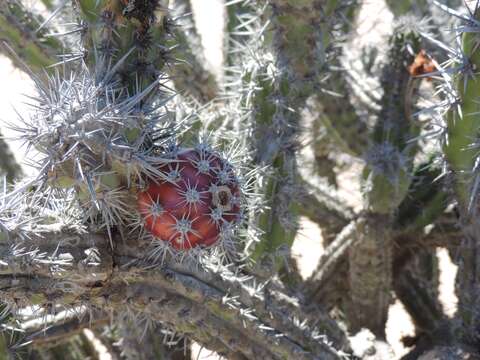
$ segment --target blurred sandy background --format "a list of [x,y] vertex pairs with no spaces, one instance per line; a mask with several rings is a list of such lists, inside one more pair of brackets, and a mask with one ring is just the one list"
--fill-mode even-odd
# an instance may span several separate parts
[[[8,59],[0,55],[0,127],[4,135],[9,138],[13,137],[14,133],[5,127],[5,123],[15,123],[18,117],[13,109],[15,108],[23,117],[28,118],[31,110],[23,103],[29,101],[23,95],[33,93],[33,83],[26,74],[14,68]],[[222,60],[223,0],[192,0],[196,22],[202,36],[202,40],[210,67],[220,77]],[[382,0],[366,0],[360,15],[360,25],[356,30],[363,45],[369,43],[386,43],[386,38],[391,28],[393,17]],[[320,232],[317,225],[305,219],[301,219],[301,228],[292,250],[299,262],[302,276],[308,277],[315,268],[322,250]],[[398,301],[391,306],[387,332],[387,340],[392,346],[398,358],[409,350],[402,346],[400,339],[406,335],[413,335],[413,326],[408,315]],[[455,274],[455,268],[451,263],[446,252],[442,250],[437,253],[442,264],[441,289],[442,297],[446,312],[451,315],[455,310],[456,305],[453,293],[453,286]],[[353,206],[358,208],[360,201],[360,192],[358,186],[357,173],[353,171],[342,175],[340,182],[340,193]],[[18,160],[22,162],[25,155],[25,149],[20,142],[10,140],[11,148]],[[209,351],[195,346],[194,358],[203,359],[211,359]],[[23,1],[34,4],[33,0]],[[111,358],[106,353],[104,359]],[[27,173],[32,171],[25,167]]]

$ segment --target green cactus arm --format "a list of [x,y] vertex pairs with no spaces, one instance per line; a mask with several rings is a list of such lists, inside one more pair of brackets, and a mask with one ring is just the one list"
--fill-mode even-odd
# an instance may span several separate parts
[[158,75],[169,61],[167,43],[167,39],[172,35],[172,24],[167,12],[168,3],[162,4],[156,0],[150,0],[134,6],[128,6],[126,2],[121,0],[74,0],[77,5],[79,17],[87,24],[83,35],[83,45],[86,51],[85,60],[90,69],[100,72],[97,76],[103,77],[114,68],[116,73],[109,76],[117,75],[132,93],[138,93],[146,89],[153,83],[158,80]]
[[[271,33],[262,28],[261,16],[265,8],[259,9],[245,1],[231,6],[236,9],[234,21],[239,21],[231,35],[235,39],[240,32],[251,33],[251,37],[247,36],[232,42],[238,57],[232,63],[232,67],[227,70],[226,77],[231,76],[227,83],[233,84],[240,83],[240,89],[227,87],[227,96],[235,101],[240,90],[240,108],[247,112],[245,116],[253,132],[247,129],[247,123],[232,124],[233,127],[241,128],[251,133],[251,142],[245,144],[253,153],[253,162],[258,166],[269,168],[263,175],[264,181],[258,183],[256,192],[266,194],[262,196],[266,208],[256,218],[255,227],[259,229],[259,241],[254,246],[252,258],[256,263],[257,271],[276,272],[285,262],[285,256],[293,241],[295,233],[295,205],[290,202],[287,197],[282,196],[291,184],[293,158],[282,151],[282,143],[292,132],[285,123],[292,119],[284,119],[285,114],[284,93],[282,87],[283,77],[274,77],[275,66],[270,55],[258,40],[271,38]],[[247,248],[248,254],[252,252],[252,248]]]
[[[283,179],[277,186],[267,185],[267,189],[273,189],[269,201],[270,208],[260,216],[260,228],[263,232],[257,251],[264,251],[272,248],[268,243],[290,248],[294,237],[295,219],[298,207],[297,202],[292,196],[294,184],[293,178],[297,172],[296,157],[292,148],[288,144],[297,136],[300,119],[300,111],[307,98],[319,84],[321,74],[326,61],[326,53],[331,41],[329,32],[332,19],[330,17],[338,4],[334,1],[329,2],[317,9],[315,1],[294,2],[270,1],[263,16],[272,15],[272,30],[266,31],[263,39],[265,46],[271,47],[275,57],[276,73],[273,80],[266,81],[260,86],[261,90],[256,93],[254,103],[257,132],[257,159],[260,164],[272,164],[276,177]],[[261,256],[256,252],[255,257]]]
[[[260,242],[255,247],[252,257],[253,261],[260,261],[262,257],[269,258],[273,256],[276,270],[284,264],[282,255],[275,256],[276,252],[282,248],[285,250],[290,248],[294,240],[296,231],[294,227],[286,228],[280,220],[278,211],[282,206],[284,214],[296,209],[295,205],[291,203],[285,204],[280,203],[279,195],[283,187],[288,186],[283,180],[292,175],[285,172],[284,164],[289,160],[284,158],[285,154],[282,153],[280,149],[281,145],[276,138],[273,144],[269,137],[276,136],[272,133],[274,130],[273,119],[278,110],[277,105],[273,103],[271,98],[275,93],[275,83],[269,79],[262,81],[260,78],[259,83],[260,90],[255,94],[253,105],[255,114],[255,124],[258,136],[256,154],[258,164],[271,164],[273,172],[270,176],[265,187],[262,191],[264,193],[268,208],[259,217],[258,225],[263,233],[260,238]],[[290,216],[295,216],[295,214],[290,213]]]
[[377,336],[384,339],[385,333],[385,326],[388,316],[388,309],[391,301],[392,279],[392,263],[393,259],[392,236],[389,226],[389,215],[370,213],[362,214],[356,222],[353,236],[357,238],[350,248],[348,254],[350,301],[346,310],[351,331],[356,332],[363,327],[370,329]]
[[272,11],[272,19],[274,30],[273,46],[278,55],[279,66],[285,66],[295,83],[296,91],[299,97],[304,97],[310,94],[318,83],[326,65],[327,52],[333,41],[330,34],[333,24],[336,19],[333,15],[339,2],[335,0],[326,1],[318,7],[318,2],[311,0],[300,1],[286,0],[270,0]]
[[[340,70],[341,44],[336,39],[348,33],[354,18],[359,8],[359,2],[326,1],[317,9],[315,2],[274,2],[275,11],[282,15],[276,21],[274,26],[284,34],[279,48],[281,48],[283,61],[292,67],[291,72],[302,81],[301,86],[308,85],[315,96],[312,100],[316,109],[315,119],[312,128],[316,132],[318,127],[325,129],[326,135],[313,139],[315,152],[317,159],[325,159],[330,151],[340,151],[356,156],[361,156],[366,146],[366,126],[359,119],[352,104],[347,99],[350,92],[344,71]],[[297,68],[305,66],[304,73],[299,73]],[[356,141],[347,141],[354,137]],[[328,73],[328,77],[321,76]]]
[[374,212],[387,214],[395,210],[407,194],[411,180],[411,173],[415,154],[418,149],[416,142],[412,141],[419,134],[420,128],[409,116],[411,110],[405,110],[410,103],[415,89],[418,85],[420,80],[412,78],[406,68],[413,60],[413,56],[406,51],[409,43],[414,49],[418,49],[419,44],[417,35],[410,33],[393,35],[392,46],[388,57],[390,64],[385,67],[382,83],[384,94],[381,102],[382,106],[372,136],[375,145],[371,149],[367,155],[367,165],[363,174],[367,188],[365,195],[367,206]]
[[363,327],[367,327],[380,337],[384,337],[392,287],[393,238],[392,218],[393,214],[407,194],[410,187],[414,156],[417,150],[416,144],[411,142],[418,134],[419,128],[409,116],[410,112],[407,108],[418,80],[412,79],[406,68],[414,58],[407,50],[407,43],[414,48],[418,47],[418,37],[414,34],[394,30],[391,40],[391,47],[388,56],[388,61],[383,70],[382,85],[384,92],[381,109],[372,135],[373,145],[367,155],[367,164],[363,172],[365,193],[365,211],[358,220],[355,236],[360,238],[349,250],[349,278],[351,293],[351,304],[348,310],[352,328],[356,331]]
[[[261,261],[262,257],[269,257],[273,256],[275,260],[274,268],[278,271],[281,267],[285,265],[285,258],[281,253],[292,246],[296,235],[296,228],[288,228],[280,220],[281,215],[276,212],[279,208],[278,199],[275,198],[278,196],[277,187],[279,185],[277,179],[269,179],[265,191],[266,198],[271,200],[268,210],[259,215],[258,226],[263,231],[263,235],[261,235],[260,242],[255,246],[254,251],[250,254],[250,258],[255,261]],[[298,214],[298,205],[291,202],[286,210],[292,215]]]
[[453,186],[462,222],[462,230],[464,238],[458,252],[460,260],[456,281],[456,293],[459,299],[459,316],[462,321],[462,327],[459,334],[463,341],[471,341],[473,331],[478,327],[479,321],[476,302],[480,276],[479,260],[480,256],[478,212],[478,184],[480,180],[477,167],[478,155],[478,136],[480,129],[479,120],[480,106],[478,102],[478,86],[474,69],[480,65],[480,52],[478,48],[478,25],[479,13],[478,4],[472,4],[469,14],[465,19],[468,25],[473,24],[474,30],[465,31],[461,38],[461,49],[463,56],[459,61],[460,65],[455,74],[452,86],[456,91],[457,99],[447,115],[446,123],[447,127],[447,137],[443,149],[453,180]]
[[[49,66],[59,61],[57,56],[63,50],[63,46],[61,42],[54,38],[46,36],[48,32],[48,28],[44,28],[37,32],[37,30],[42,21],[41,17],[35,16],[24,7],[20,2],[11,0],[0,2],[0,50],[13,61],[16,66],[23,68],[25,64],[36,74],[41,74]],[[9,49],[5,49],[4,43],[8,45]],[[21,60],[24,64],[20,63]]]
[[[286,166],[279,170],[279,174],[284,178],[288,175],[292,176],[296,171],[295,156],[287,150],[282,150],[283,142],[288,142],[296,136],[300,122],[300,111],[305,102],[306,98],[318,89],[321,77],[326,69],[327,54],[333,42],[330,32],[336,20],[334,13],[339,5],[338,1],[328,1],[320,6],[314,1],[269,1],[272,20],[272,31],[265,36],[265,45],[271,46],[276,56],[276,65],[279,71],[272,95],[262,97],[269,102],[272,96],[277,99],[282,107],[293,109],[290,111],[282,111],[269,104],[256,114],[257,124],[269,128],[271,132],[266,132],[267,136],[272,137],[272,133],[279,132],[280,137],[275,136],[278,144],[276,149],[274,144],[261,140],[259,149],[263,159],[281,157],[283,162]],[[273,232],[265,231],[264,236],[264,241],[274,238],[277,243],[280,234],[278,230],[273,237]],[[275,124],[280,119],[290,129],[274,128]],[[289,246],[292,239],[284,229],[284,244]],[[295,199],[290,198],[291,205],[299,203]],[[286,186],[292,187],[293,183],[285,182]],[[284,204],[278,204],[284,207],[288,207]],[[265,145],[269,148],[262,150]],[[292,207],[298,209],[298,205]],[[262,216],[268,217],[268,213]]]
[[[456,82],[456,86],[461,102],[455,110],[450,112],[447,118],[448,143],[445,145],[444,150],[447,160],[455,174],[455,188],[456,194],[462,208],[467,209],[470,205],[472,199],[471,195],[476,178],[471,176],[478,150],[471,146],[480,129],[479,120],[480,106],[477,100],[477,96],[478,84],[472,79],[470,79],[468,74],[459,75]],[[463,51],[471,66],[477,66],[480,62],[480,52],[477,48],[477,33],[464,33],[462,39]]]

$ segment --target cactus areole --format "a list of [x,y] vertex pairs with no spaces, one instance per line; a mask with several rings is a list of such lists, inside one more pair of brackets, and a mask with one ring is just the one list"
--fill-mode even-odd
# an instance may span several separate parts
[[212,151],[203,149],[184,148],[178,150],[170,161],[159,168],[164,175],[163,178],[149,180],[145,190],[138,193],[138,209],[143,219],[146,230],[155,237],[169,243],[174,248],[178,250],[186,250],[196,247],[206,247],[216,244],[222,237],[222,232],[228,232],[240,219],[240,186],[231,164]]

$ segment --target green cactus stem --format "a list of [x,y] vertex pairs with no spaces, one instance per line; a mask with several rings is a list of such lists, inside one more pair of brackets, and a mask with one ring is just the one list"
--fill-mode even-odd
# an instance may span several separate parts
[[[10,58],[15,65],[23,69],[25,64],[29,67],[32,72],[39,76],[46,70],[51,71],[48,67],[53,64],[59,61],[58,55],[60,55],[63,48],[62,43],[58,40],[54,38],[46,36],[48,32],[48,28],[44,28],[39,31],[36,30],[44,20],[39,16],[35,15],[26,9],[19,1],[11,0],[5,0],[0,3],[0,51]],[[9,49],[4,48],[6,43]],[[13,53],[9,50],[12,49]]]
[[351,300],[350,311],[352,322],[351,326],[356,331],[365,326],[381,338],[385,338],[385,324],[387,319],[392,287],[392,253],[393,239],[392,228],[393,214],[407,194],[411,183],[411,173],[413,166],[413,158],[417,150],[416,144],[412,141],[418,134],[419,128],[409,116],[412,112],[408,107],[412,102],[413,91],[419,80],[412,79],[406,67],[413,61],[413,54],[408,53],[408,45],[418,50],[418,37],[414,34],[396,29],[391,39],[391,48],[388,58],[389,63],[383,69],[382,85],[384,92],[381,109],[372,136],[374,142],[367,156],[367,165],[364,170],[366,210],[359,220],[356,234],[360,239],[350,248],[349,257]]
[[96,70],[100,79],[111,69],[116,69],[115,73],[124,85],[127,85],[131,93],[138,93],[148,88],[153,82],[157,81],[160,73],[169,60],[168,49],[166,45],[166,39],[172,37],[172,24],[167,12],[168,3],[164,4],[157,0],[130,3],[122,0],[75,0],[81,18],[86,24],[83,41],[86,52],[86,61],[90,68]]
[[[445,154],[455,177],[455,191],[463,211],[467,211],[471,206],[475,196],[474,184],[478,181],[476,176],[472,174],[478,153],[477,149],[471,146],[475,139],[476,134],[480,131],[479,114],[480,106],[476,98],[478,91],[478,86],[476,82],[470,79],[468,74],[469,68],[465,68],[466,73],[459,75],[456,84],[459,98],[461,102],[455,110],[450,112],[447,120],[448,132],[448,142],[444,147]],[[462,39],[463,51],[468,60],[468,66],[472,68],[480,64],[480,52],[477,47],[478,39],[477,33],[464,33]]]
[[294,153],[299,130],[300,112],[307,98],[318,89],[321,77],[326,68],[327,54],[333,42],[329,33],[337,19],[333,15],[338,3],[334,0],[321,5],[314,1],[269,1],[264,17],[268,14],[272,17],[272,30],[265,33],[264,38],[265,44],[273,49],[276,72],[271,80],[267,76],[255,97],[255,115],[257,138],[257,163],[262,164],[272,164],[275,171],[273,181],[278,181],[277,185],[270,183],[265,187],[270,195],[269,207],[276,210],[267,210],[260,217],[260,228],[263,232],[260,243],[253,258],[259,258],[264,249],[272,249],[271,243],[289,249],[293,241],[296,226],[295,221],[297,205],[293,195],[295,191],[295,177],[297,173],[297,166]]
[[[480,124],[479,120],[480,106],[478,99],[478,84],[474,70],[480,66],[479,36],[478,28],[473,32],[464,32],[462,37],[463,65],[461,72],[457,74],[454,85],[457,91],[458,101],[448,115],[447,120],[447,140],[444,147],[444,152],[453,176],[455,193],[462,222],[465,238],[459,250],[459,270],[457,276],[456,291],[459,298],[459,313],[463,322],[463,328],[462,333],[464,341],[472,341],[472,337],[476,336],[480,321],[477,304],[480,274],[480,228],[478,220],[478,185],[480,181],[480,177],[477,166],[478,158],[478,135],[480,131]],[[478,21],[479,17],[478,4],[472,11],[472,20]]]

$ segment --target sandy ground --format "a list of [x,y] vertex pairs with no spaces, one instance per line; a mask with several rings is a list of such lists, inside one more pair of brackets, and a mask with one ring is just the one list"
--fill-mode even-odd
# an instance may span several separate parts
[[[15,123],[17,118],[14,107],[23,117],[27,118],[32,114],[23,102],[27,100],[22,94],[32,94],[32,82],[26,74],[12,67],[11,61],[0,55],[0,109],[0,127],[5,136],[11,138],[15,134],[4,125],[8,123]],[[221,49],[223,22],[222,0],[192,0],[197,22],[203,37],[203,41],[211,68],[219,74],[223,57]],[[315,268],[323,249],[321,241],[320,230],[317,225],[305,219],[301,219],[301,228],[293,248],[293,252],[298,260],[302,276],[308,277]],[[386,8],[382,0],[371,0],[366,3],[361,15],[361,25],[357,30],[363,41],[372,42],[382,41],[382,37],[388,32],[391,25],[392,16]],[[413,334],[413,326],[409,317],[401,304],[397,301],[391,306],[387,328],[387,339],[392,346],[398,358],[407,351],[402,345],[399,339],[403,336]],[[455,268],[451,263],[445,250],[439,250],[438,255],[442,265],[441,288],[442,299],[447,313],[452,315],[456,307],[456,301],[453,295],[453,287],[455,272]],[[346,199],[350,199],[351,204],[357,207],[360,203],[357,170],[342,175],[340,182],[340,194]],[[22,161],[25,155],[25,149],[19,141],[10,140],[11,147],[18,160]],[[201,359],[211,359],[210,352],[195,345],[194,350],[194,358]],[[105,353],[105,360],[111,358]],[[26,168],[27,173],[31,171]]]

